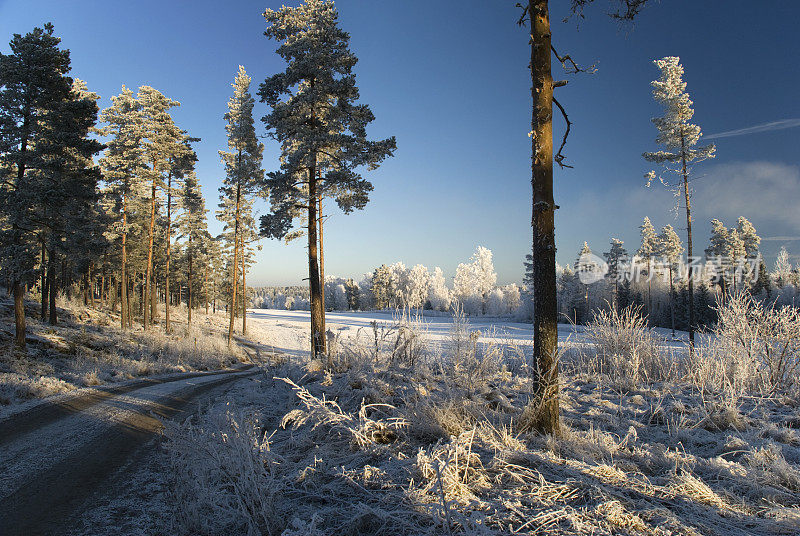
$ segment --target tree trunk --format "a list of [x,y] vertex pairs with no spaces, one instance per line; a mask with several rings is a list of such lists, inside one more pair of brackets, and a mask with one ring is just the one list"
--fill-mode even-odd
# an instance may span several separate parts
[[318,199],[319,242],[319,254],[320,272],[321,292],[323,308],[323,316],[322,331],[325,332],[325,320],[326,302],[324,256],[323,219],[323,209],[322,194],[320,189],[317,199]]
[[127,232],[127,222],[126,195],[122,195],[122,213],[123,219],[122,242],[121,272],[120,275],[120,293],[121,325],[122,329],[128,329],[130,320],[130,306],[128,290],[127,265],[127,252],[126,248]]
[[693,257],[692,234],[692,225],[690,198],[688,188],[688,175],[685,148],[685,138],[682,132],[681,139],[681,148],[682,170],[684,186],[684,192],[686,207],[687,231],[687,253],[689,262],[688,271],[689,330],[689,346],[690,356],[693,352],[695,343],[695,318],[694,295],[692,258]]
[[[148,252],[146,270],[146,277],[143,298],[143,326],[146,331],[152,321],[152,315],[148,315],[147,299],[152,293],[151,285],[153,258],[154,233],[155,219],[156,189],[156,179],[153,178],[151,186],[150,215],[150,220],[148,240]],[[153,172],[156,172],[156,165],[154,162],[153,167]]]
[[534,398],[535,410],[531,424],[532,428],[542,433],[555,434],[560,431],[559,406],[559,386],[557,354],[557,305],[555,259],[555,238],[553,180],[552,108],[553,86],[551,71],[551,35],[548,4],[548,0],[529,0],[528,5],[531,27],[531,67],[533,105],[531,126],[532,150],[532,203],[534,307]]
[[44,241],[42,241],[41,258],[41,321],[45,321],[47,317],[48,295],[48,285],[46,263],[46,246]]
[[322,357],[326,352],[325,335],[322,330],[324,325],[324,307],[322,301],[322,293],[318,258],[317,215],[317,190],[316,190],[315,162],[309,170],[308,234],[309,279],[311,303],[311,324],[312,358]]
[[675,328],[674,305],[674,289],[673,270],[673,266],[671,261],[669,268],[670,286],[670,311],[671,323],[672,337],[675,338]]
[[189,240],[188,265],[188,277],[187,304],[187,328],[191,328],[192,314],[192,303],[193,267],[193,256],[191,250],[191,234]]
[[170,333],[170,310],[169,303],[170,289],[169,285],[170,269],[171,245],[171,185],[172,173],[170,172],[168,176],[167,195],[167,222],[166,251],[165,274],[165,332]]
[[208,315],[209,311],[208,287],[208,264],[206,264],[204,272],[204,290],[205,312],[206,316]]
[[244,241],[242,240],[241,252],[242,262],[242,303],[242,335],[246,335],[246,329],[247,299],[246,272],[246,259]]
[[15,344],[20,350],[24,351],[26,347],[26,322],[24,310],[24,288],[20,280],[18,279],[14,281],[12,289],[14,301],[15,325]]
[[57,277],[57,260],[53,250],[48,251],[49,262],[48,271],[49,301],[49,324],[55,326],[58,320],[57,316],[56,298],[58,290]]
[[[234,254],[232,270],[232,283],[231,300],[229,310],[230,317],[228,335],[228,346],[230,347],[234,331],[234,327],[237,295],[237,279],[238,251],[239,219],[239,214],[241,199],[241,185],[237,182],[236,195],[235,214],[234,237]],[[239,158],[241,158],[241,148],[239,151]]]

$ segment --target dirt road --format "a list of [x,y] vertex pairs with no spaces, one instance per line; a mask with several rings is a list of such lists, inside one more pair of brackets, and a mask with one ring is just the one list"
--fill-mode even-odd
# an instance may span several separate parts
[[[0,422],[0,532],[3,536],[61,534],[70,532],[83,511],[93,507],[93,500],[107,490],[126,486],[127,471],[120,471],[134,458],[141,456],[141,451],[154,447],[162,426],[159,418],[182,418],[192,413],[200,402],[233,382],[259,374],[257,370],[239,368],[215,373],[188,374],[161,380],[144,380],[123,386],[99,389],[40,404]],[[103,533],[102,527],[94,527],[98,533]]]

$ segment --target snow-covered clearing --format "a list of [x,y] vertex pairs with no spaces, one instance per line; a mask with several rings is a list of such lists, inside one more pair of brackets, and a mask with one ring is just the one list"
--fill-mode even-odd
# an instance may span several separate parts
[[[252,326],[259,331],[260,339],[277,351],[297,356],[307,356],[309,351],[310,312],[300,310],[250,309],[248,313]],[[479,332],[477,342],[484,347],[493,344],[516,347],[529,356],[532,351],[533,325],[526,323],[521,323],[509,318],[477,316],[467,318],[469,331]],[[394,330],[402,318],[402,313],[387,311],[368,311],[364,312],[326,312],[326,329],[332,332],[342,340],[353,340],[359,337],[374,338],[374,324],[380,330]],[[445,313],[423,311],[405,316],[421,333],[428,345],[446,347],[453,329],[453,315]],[[564,323],[558,325],[560,345],[564,347],[579,347],[587,344],[583,326]],[[656,327],[653,331],[657,337],[660,346],[682,352],[686,347],[687,333],[676,331],[676,339],[672,339],[670,330]]]

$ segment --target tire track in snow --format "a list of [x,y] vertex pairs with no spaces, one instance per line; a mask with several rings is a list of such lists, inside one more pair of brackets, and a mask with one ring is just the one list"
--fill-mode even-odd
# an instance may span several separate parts
[[53,419],[51,411],[42,413],[47,424],[6,438],[0,461],[0,532],[6,536],[62,533],[70,517],[78,513],[90,497],[141,447],[160,432],[162,425],[158,418],[171,418],[186,410],[192,400],[224,384],[257,374],[259,371],[228,371],[223,373],[185,376],[134,389],[97,398],[90,397],[78,403],[80,410],[70,409],[68,416]]

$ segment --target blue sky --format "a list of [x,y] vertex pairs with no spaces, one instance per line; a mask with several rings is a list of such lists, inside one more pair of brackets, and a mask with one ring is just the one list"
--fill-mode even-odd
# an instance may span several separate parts
[[[376,188],[364,212],[347,216],[335,211],[326,228],[326,274],[357,277],[382,263],[401,262],[441,267],[450,277],[480,244],[493,250],[500,283],[521,281],[523,257],[530,248],[530,105],[527,34],[515,24],[518,13],[513,0],[421,1],[339,0],[340,25],[350,33],[362,101],[370,105],[377,119],[368,131],[371,137],[397,136],[397,155],[369,176]],[[556,92],[574,124],[566,154],[574,169],[556,170],[558,262],[571,263],[584,239],[597,252],[606,251],[611,237],[623,238],[630,252],[638,246],[638,226],[645,215],[658,227],[671,223],[683,234],[684,220],[670,211],[675,201],[663,188],[645,188],[642,174],[650,169],[640,153],[654,149],[655,129],[648,120],[661,111],[650,95],[649,82],[659,75],[651,60],[668,55],[680,55],[696,112],[695,120],[707,135],[800,117],[796,88],[800,85],[800,42],[796,33],[800,3],[769,1],[757,8],[742,0],[719,3],[676,0],[660,1],[645,9],[634,26],[621,26],[604,15],[611,3],[598,0],[583,21],[560,22],[567,14],[565,1],[552,1],[554,46],[585,64],[598,64],[595,75],[565,75],[570,84]],[[124,84],[132,88],[149,84],[183,104],[174,114],[179,125],[203,140],[198,146],[198,174],[210,209],[216,206],[222,170],[217,151],[225,148],[224,112],[237,66],[244,65],[256,84],[284,67],[264,35],[263,9],[281,5],[270,1],[164,1],[0,0],[0,50],[7,52],[12,33],[23,33],[50,20],[72,54],[73,76],[84,79],[106,107]],[[782,244],[793,254],[800,254],[800,127],[716,139],[718,158],[699,166],[694,199],[696,248],[706,247],[712,216],[732,225],[740,214],[750,218],[765,240],[762,248],[770,263]],[[265,240],[248,284],[298,284],[308,275],[304,244]],[[265,138],[265,170],[277,167],[276,144]],[[267,110],[257,102],[255,113],[260,118]],[[255,204],[261,213],[268,208],[261,200]],[[556,136],[564,128],[557,117]]]

